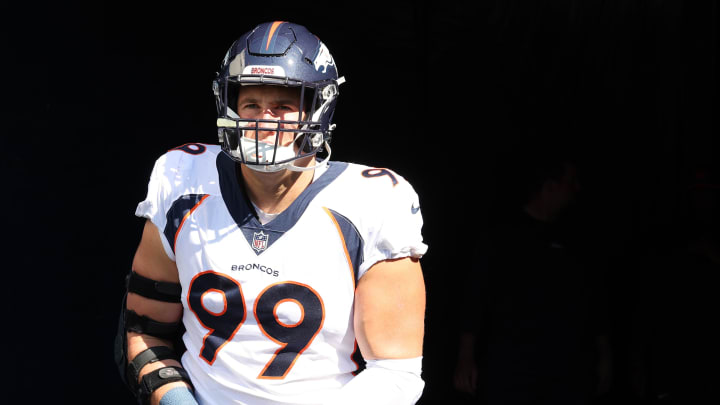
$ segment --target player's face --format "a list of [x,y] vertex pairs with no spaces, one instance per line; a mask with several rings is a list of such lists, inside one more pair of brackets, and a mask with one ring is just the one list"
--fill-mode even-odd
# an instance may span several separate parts
[[[257,119],[273,121],[289,120],[296,121],[300,118],[300,90],[296,88],[262,85],[255,86],[243,86],[239,92],[237,111],[240,117],[244,119]],[[265,143],[274,144],[278,135],[277,129],[297,129],[299,125],[286,123],[268,122],[260,122],[258,131],[244,130],[245,138],[256,139]],[[294,132],[281,132],[279,134],[281,138],[279,142],[280,146],[288,146],[294,141]],[[255,124],[247,124],[250,126]]]

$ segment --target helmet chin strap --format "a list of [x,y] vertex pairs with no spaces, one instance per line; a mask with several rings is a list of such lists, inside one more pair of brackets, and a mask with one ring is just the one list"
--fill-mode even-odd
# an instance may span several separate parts
[[[257,165],[247,164],[245,165],[255,171],[268,173],[271,172],[275,172],[283,170],[287,170],[297,172],[309,171],[326,165],[330,158],[331,154],[331,150],[328,143],[324,141],[324,146],[327,151],[327,156],[321,161],[314,160],[315,164],[314,165],[305,167],[301,166],[297,166],[294,164],[297,160],[279,164],[267,165]],[[310,155],[309,157],[314,157],[314,155]]]
[[[312,160],[316,163],[312,166],[304,167],[299,167],[292,164],[296,161],[288,162],[287,165],[289,165],[285,168],[291,171],[297,171],[295,172],[313,170],[317,168],[325,166],[329,160],[331,155],[331,150],[329,146],[328,142],[324,142],[324,147],[327,151],[327,156],[322,161],[318,162],[318,161],[314,159]],[[313,157],[316,155],[312,155]]]
[[[331,155],[331,149],[327,141],[320,141],[319,139],[311,143],[315,146],[320,146],[315,142],[319,141],[323,143],[327,151],[327,156],[321,161],[311,166],[298,166],[294,164],[297,159],[285,163],[275,164],[246,164],[246,166],[256,171],[263,172],[275,172],[287,169],[288,170],[297,172],[313,170],[316,168],[326,165]],[[256,144],[255,140],[249,139],[241,135],[237,150],[229,151],[232,156],[248,161],[252,159],[248,158],[255,153],[258,146],[263,144]],[[279,146],[276,148],[272,145],[267,145],[266,149],[259,152],[267,153],[271,153],[276,160],[283,160],[288,159],[297,154],[291,146]],[[221,128],[237,128],[237,123],[231,119],[221,118],[217,118],[217,126]],[[234,111],[228,108],[228,116],[235,118],[240,118]],[[245,131],[241,127],[239,131]],[[222,138],[219,142],[223,142]],[[278,157],[278,155],[286,155]]]

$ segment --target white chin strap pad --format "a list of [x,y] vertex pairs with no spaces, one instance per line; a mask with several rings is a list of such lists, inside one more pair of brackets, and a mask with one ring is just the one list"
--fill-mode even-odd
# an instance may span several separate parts
[[328,143],[325,141],[325,148],[327,151],[327,155],[322,161],[318,162],[314,160],[315,164],[310,166],[304,167],[295,165],[296,160],[280,164],[268,165],[246,164],[246,166],[256,171],[263,172],[276,172],[282,170],[288,170],[297,172],[313,170],[319,167],[326,165],[330,158],[331,154],[331,150]]
[[340,404],[347,405],[413,405],[420,399],[425,384],[421,377],[422,357],[406,359],[388,359],[368,360],[365,369],[344,386],[334,395],[324,401],[322,405],[336,405]]
[[[254,140],[241,136],[238,149],[229,151],[231,155],[239,159],[243,158],[247,161],[257,161],[261,163],[272,161],[275,154],[277,154],[276,160],[283,160],[292,159],[295,155],[295,150],[291,147],[279,147],[275,150],[274,145],[261,143],[256,144]],[[302,167],[294,165],[295,160],[284,163],[270,165],[266,164],[245,164],[252,169],[261,172],[275,172],[286,169],[293,171],[304,171],[311,170],[324,165],[328,162],[331,154],[331,150],[327,141],[322,141],[322,137],[317,134],[314,138],[310,140],[312,148],[316,148],[320,143],[324,143],[327,154],[326,158],[320,162],[308,167]],[[217,127],[222,128],[237,128],[236,122],[230,119],[217,118]],[[238,117],[232,110],[228,109],[228,115],[232,117]],[[261,155],[259,159],[255,158],[256,150]]]

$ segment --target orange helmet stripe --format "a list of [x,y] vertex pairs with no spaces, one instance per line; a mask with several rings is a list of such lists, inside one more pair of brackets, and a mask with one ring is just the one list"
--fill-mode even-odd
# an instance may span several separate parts
[[266,52],[269,48],[269,46],[272,39],[275,33],[275,32],[280,25],[284,23],[284,21],[275,21],[271,26],[267,37],[266,48]]

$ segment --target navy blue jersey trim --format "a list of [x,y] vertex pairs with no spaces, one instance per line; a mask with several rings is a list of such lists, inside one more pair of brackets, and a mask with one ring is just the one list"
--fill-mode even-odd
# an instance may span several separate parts
[[360,264],[364,261],[363,250],[364,242],[359,232],[353,223],[346,217],[331,209],[328,209],[332,214],[342,233],[348,253],[356,282],[358,281],[359,271]]
[[321,177],[307,187],[289,207],[270,222],[264,225],[260,223],[239,177],[240,173],[236,166],[237,164],[224,153],[219,153],[216,161],[218,171],[221,194],[228,210],[250,245],[258,255],[265,251],[286,232],[295,225],[315,196],[334,180],[349,166],[346,162],[330,162],[326,171]]
[[177,233],[183,222],[185,215],[195,207],[207,194],[188,194],[181,196],[173,202],[166,215],[166,225],[163,232],[168,241],[171,246],[173,252],[175,252],[175,238]]
[[220,189],[222,197],[229,212],[235,222],[241,227],[255,218],[255,214],[254,210],[251,206],[244,189],[241,185],[236,170],[236,163],[224,152],[217,154],[216,163],[218,172]]

